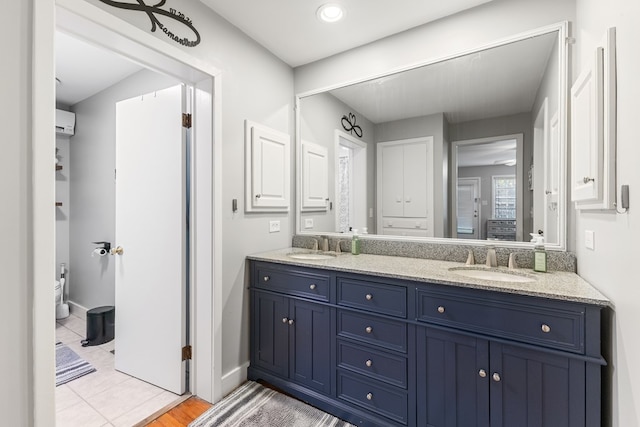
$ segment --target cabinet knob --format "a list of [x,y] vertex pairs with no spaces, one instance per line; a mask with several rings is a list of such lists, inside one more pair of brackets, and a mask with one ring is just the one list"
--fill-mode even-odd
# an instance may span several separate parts
[[550,326],[546,324],[542,324],[541,329],[544,333],[549,333],[551,330]]
[[368,334],[372,333],[373,330],[371,326],[367,326],[365,329],[366,333],[368,333]]
[[443,306],[439,306],[437,309],[438,312],[441,313],[441,314],[445,312],[445,307]]
[[268,282],[270,280],[270,276],[264,276],[263,278],[264,282]]
[[310,290],[315,290],[317,286],[315,285],[317,284],[312,284],[309,286]]
[[486,371],[484,369],[480,369],[478,373],[480,377],[485,378],[487,375]]
[[369,301],[373,299],[373,295],[371,294],[366,294],[365,298]]
[[289,319],[288,322],[289,325],[293,325],[294,324],[294,320],[293,319]]
[[501,378],[499,374],[498,373],[494,373],[492,376],[493,380],[496,382],[500,382],[501,380]]
[[373,398],[373,394],[371,393],[367,393],[366,397],[368,401],[369,400],[372,400]]
[[255,197],[256,198],[258,199],[261,198],[261,194],[256,194]]
[[372,359],[371,361],[370,359],[366,361],[365,364],[367,367],[371,367],[373,363],[372,364]]
[[282,323],[285,323],[286,324],[289,320],[287,317],[285,317],[282,319]]

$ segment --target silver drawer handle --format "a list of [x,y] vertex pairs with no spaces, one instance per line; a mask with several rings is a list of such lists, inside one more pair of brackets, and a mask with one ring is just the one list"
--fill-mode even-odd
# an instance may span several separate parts
[[443,306],[439,306],[437,309],[438,312],[441,313],[441,314],[445,312],[445,307]]
[[484,369],[480,369],[479,372],[479,376],[483,378],[485,378],[487,375],[486,371]]
[[366,361],[365,364],[367,367],[371,367],[373,363],[372,364],[372,359],[371,361],[370,359]]
[[546,324],[542,324],[541,329],[544,333],[549,333],[551,330],[550,326]]
[[293,325],[294,324],[294,320],[293,319],[289,319],[288,322],[289,325]]
[[312,284],[308,287],[312,290],[315,290],[317,286],[315,285],[317,284]]
[[282,319],[282,323],[285,323],[286,324],[289,320],[287,317],[285,317]]
[[366,294],[365,298],[369,301],[373,299],[373,295],[371,294]]
[[500,382],[501,380],[501,378],[499,374],[498,373],[494,373],[492,377],[495,382]]
[[366,396],[367,400],[371,400],[370,401],[373,399],[373,395],[372,393],[368,393]]
[[263,280],[266,282],[270,280],[270,276],[264,276]]
[[365,329],[366,333],[368,333],[368,334],[372,333],[373,330],[371,326],[367,326]]

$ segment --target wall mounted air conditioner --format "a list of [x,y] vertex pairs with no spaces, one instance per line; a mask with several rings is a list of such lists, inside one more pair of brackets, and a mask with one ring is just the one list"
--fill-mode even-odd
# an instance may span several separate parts
[[75,113],[70,112],[56,109],[56,114],[55,125],[56,135],[70,136],[74,136],[75,126]]

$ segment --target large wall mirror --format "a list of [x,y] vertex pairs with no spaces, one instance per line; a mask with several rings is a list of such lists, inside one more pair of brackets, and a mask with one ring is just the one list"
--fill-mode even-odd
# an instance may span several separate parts
[[317,234],[346,233],[354,229],[381,238],[461,239],[509,246],[531,241],[530,233],[542,233],[549,248],[565,250],[566,206],[565,182],[567,59],[567,23],[561,23],[466,52],[353,84],[302,94],[297,97],[298,232]]

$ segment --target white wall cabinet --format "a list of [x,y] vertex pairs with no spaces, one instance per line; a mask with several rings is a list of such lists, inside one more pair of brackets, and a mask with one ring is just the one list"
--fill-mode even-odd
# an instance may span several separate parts
[[285,212],[289,210],[290,204],[290,136],[262,125],[246,120],[245,125],[245,212]]
[[571,89],[571,199],[575,204],[576,209],[615,209],[615,203],[615,89],[615,29],[608,30],[600,46],[596,48],[594,56],[579,75]]
[[326,210],[329,198],[328,191],[328,151],[325,147],[302,140],[302,210],[311,211]]
[[377,145],[378,209],[378,233],[399,235],[427,237],[433,236],[433,137],[425,137],[405,140],[382,142]]

